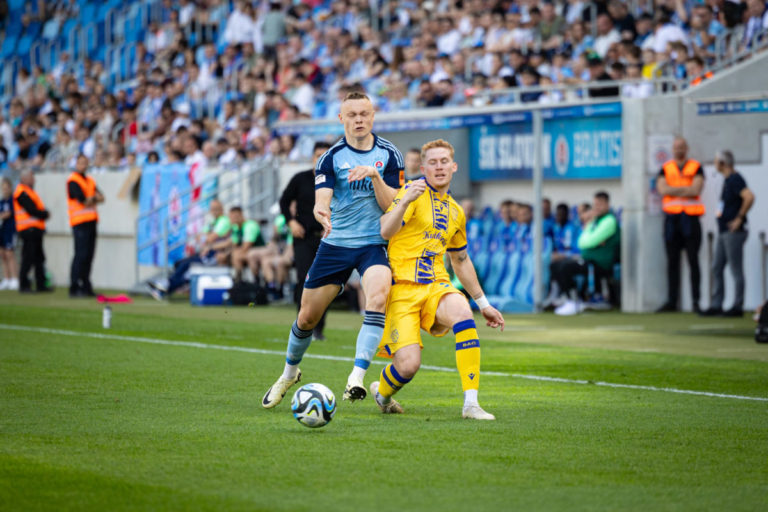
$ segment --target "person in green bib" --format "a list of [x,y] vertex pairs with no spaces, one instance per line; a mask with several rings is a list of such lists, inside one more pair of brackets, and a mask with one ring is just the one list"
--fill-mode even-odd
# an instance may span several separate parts
[[229,217],[231,224],[231,229],[230,238],[227,244],[223,244],[217,251],[217,259],[220,265],[227,265],[231,264],[235,272],[235,280],[242,280],[242,271],[248,262],[248,254],[251,249],[255,247],[260,247],[265,245],[260,226],[258,222],[254,220],[246,220],[243,214],[242,208],[238,206],[233,206],[229,212]]
[[217,264],[217,251],[227,247],[229,243],[231,230],[231,224],[229,216],[225,215],[222,203],[216,199],[212,199],[209,205],[209,211],[204,222],[202,244],[196,254],[190,257],[179,260],[174,265],[174,270],[170,277],[166,278],[148,281],[147,284],[150,295],[157,300],[162,300],[178,289],[189,283],[189,269],[194,264],[212,266]]
[[583,311],[583,306],[577,291],[576,277],[581,275],[585,283],[588,278],[591,266],[595,283],[599,283],[601,279],[612,275],[614,265],[620,261],[620,231],[617,219],[611,210],[608,193],[600,190],[594,196],[591,214],[578,239],[577,245],[581,253],[580,258],[566,258],[553,263],[551,267],[552,279],[556,281],[561,292],[571,295],[569,299],[555,310],[556,315],[573,315]]

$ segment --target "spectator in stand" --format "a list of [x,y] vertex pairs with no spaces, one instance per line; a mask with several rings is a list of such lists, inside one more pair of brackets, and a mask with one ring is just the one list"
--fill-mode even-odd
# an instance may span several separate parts
[[751,48],[761,31],[768,29],[768,7],[763,0],[747,0],[747,5],[746,16],[748,16],[741,44],[742,50]]
[[15,245],[16,247],[16,228],[14,216],[13,201],[13,190],[11,181],[4,176],[0,182],[0,259],[2,260],[3,272],[3,279],[0,283],[0,290],[19,290],[19,285],[18,272],[16,264]]
[[[744,292],[743,249],[748,234],[746,216],[754,203],[755,195],[748,187],[743,177],[734,168],[734,157],[732,151],[724,150],[718,152],[715,157],[715,167],[724,178],[720,201],[720,209],[717,213],[718,232],[713,267],[714,288],[709,309],[702,312],[702,316],[710,316],[743,317]],[[735,294],[732,307],[724,312],[722,307],[725,294],[724,273],[726,264],[729,265],[735,284]]]
[[[595,82],[606,81],[611,81],[612,77],[606,72],[603,60],[598,55],[594,54],[588,57],[589,74],[591,81]],[[619,95],[619,86],[608,86],[606,87],[593,87],[589,89],[589,96],[593,98],[606,97],[615,97]]]
[[614,43],[618,43],[621,39],[619,32],[615,27],[612,18],[606,13],[598,15],[597,21],[597,33],[598,35],[594,42],[594,50],[601,59],[605,57],[609,49]]
[[405,169],[404,172],[405,178],[405,182],[411,181],[419,178],[422,176],[421,169],[421,150],[417,148],[410,148],[404,156]]
[[704,62],[699,56],[690,57],[686,62],[686,74],[690,81],[690,85],[693,86],[699,85],[703,81],[709,79],[714,75],[711,71],[704,72]]

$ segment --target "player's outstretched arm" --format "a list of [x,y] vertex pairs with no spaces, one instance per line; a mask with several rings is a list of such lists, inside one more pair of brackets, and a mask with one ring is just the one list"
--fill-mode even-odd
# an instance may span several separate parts
[[476,301],[485,319],[487,325],[494,328],[499,327],[503,331],[505,323],[502,314],[492,306],[488,304],[481,286],[477,277],[476,272],[466,249],[459,251],[453,251],[449,252],[452,267],[456,275],[461,283],[467,291]]
[[358,181],[366,178],[370,178],[372,183],[376,200],[382,211],[386,211],[389,207],[397,194],[398,190],[389,186],[382,177],[375,167],[371,166],[357,166],[349,171],[348,178],[348,182]]
[[420,196],[426,189],[426,182],[423,180],[418,180],[406,185],[406,191],[398,202],[397,200],[390,210],[381,217],[380,222],[381,227],[380,234],[385,240],[389,240],[399,231],[403,224],[404,217],[410,204]]
[[315,205],[313,209],[314,218],[323,226],[323,238],[327,237],[331,232],[331,212],[330,205],[333,194],[333,188],[319,188],[315,190]]

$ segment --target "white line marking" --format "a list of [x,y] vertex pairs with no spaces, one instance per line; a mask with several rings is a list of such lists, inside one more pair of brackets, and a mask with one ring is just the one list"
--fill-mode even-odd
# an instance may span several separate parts
[[687,327],[691,330],[710,330],[729,329],[733,329],[733,324],[694,324]]
[[645,327],[642,325],[602,325],[594,327],[594,330],[601,331],[644,331]]
[[[196,342],[169,340],[101,333],[83,332],[37,327],[4,324],[0,324],[0,329],[32,332],[110,340],[130,341],[140,343],[229,351],[285,356],[285,352],[281,351],[235,346],[218,345]],[[483,371],[483,375],[489,376],[510,377],[536,381],[565,383],[569,384],[592,385],[603,387],[661,392],[742,400],[768,402],[768,398],[760,397],[736,395],[653,386],[614,383],[576,379],[503,372]],[[306,358],[345,362],[354,362],[354,358],[348,357],[317,354],[304,354]],[[423,369],[442,372],[456,372],[455,368],[427,365],[422,365]],[[389,363],[373,360],[374,364],[383,366]]]

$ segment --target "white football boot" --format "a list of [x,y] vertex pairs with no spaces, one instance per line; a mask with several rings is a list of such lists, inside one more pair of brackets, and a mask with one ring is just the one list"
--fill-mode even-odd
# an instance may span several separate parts
[[343,394],[343,400],[348,400],[352,402],[359,400],[363,400],[368,395],[363,382],[362,379],[358,380],[350,374],[345,390]]
[[296,383],[300,381],[302,373],[299,369],[294,379],[288,379],[281,376],[267,391],[262,400],[262,406],[268,409],[274,407],[280,403],[288,390]]
[[485,411],[478,405],[470,405],[464,407],[462,411],[462,418],[466,419],[487,420],[496,420],[495,416]]
[[402,414],[404,411],[402,407],[396,400],[392,399],[386,404],[380,402],[380,395],[378,394],[379,382],[375,380],[370,386],[371,393],[377,405],[381,410],[385,414]]

